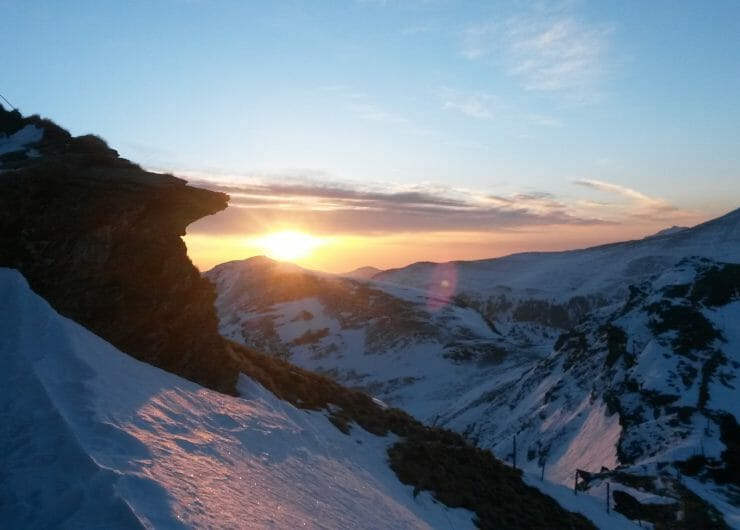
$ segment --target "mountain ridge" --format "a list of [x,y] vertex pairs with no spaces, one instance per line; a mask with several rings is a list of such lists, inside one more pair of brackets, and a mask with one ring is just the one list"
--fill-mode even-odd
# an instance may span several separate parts
[[[692,227],[683,227],[673,226],[642,238],[601,244],[573,249],[556,251],[531,251],[519,252],[498,257],[469,260],[454,260],[446,262],[422,261],[414,262],[404,266],[385,269],[381,273],[392,273],[412,267],[442,265],[446,263],[457,264],[484,264],[512,258],[519,256],[546,256],[576,253],[586,251],[607,249],[642,243],[654,237],[674,236],[684,232],[701,228],[706,225],[713,226],[715,222],[726,223],[728,219],[733,226],[740,221],[740,207],[739,207],[717,217],[710,219]],[[676,227],[681,230],[675,231]]]

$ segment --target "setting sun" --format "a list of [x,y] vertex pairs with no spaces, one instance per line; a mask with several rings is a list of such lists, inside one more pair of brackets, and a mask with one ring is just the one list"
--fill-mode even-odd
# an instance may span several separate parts
[[323,243],[321,238],[297,231],[282,231],[275,233],[268,234],[254,240],[253,245],[263,250],[264,254],[273,259],[284,261],[291,261],[301,259],[310,255],[312,251]]

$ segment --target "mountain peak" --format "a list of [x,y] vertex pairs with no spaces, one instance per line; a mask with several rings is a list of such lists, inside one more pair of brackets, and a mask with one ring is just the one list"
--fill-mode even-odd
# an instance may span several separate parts
[[351,271],[340,274],[342,276],[354,279],[371,279],[378,274],[380,274],[384,270],[371,266],[365,266],[357,268]]

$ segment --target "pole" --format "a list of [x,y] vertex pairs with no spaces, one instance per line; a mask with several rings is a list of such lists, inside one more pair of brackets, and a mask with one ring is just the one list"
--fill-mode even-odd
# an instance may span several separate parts
[[0,98],[4,101],[10,106],[10,110],[17,110],[15,106],[11,103],[1,94],[0,93]]
[[606,509],[607,513],[610,513],[610,484],[608,481],[606,484]]

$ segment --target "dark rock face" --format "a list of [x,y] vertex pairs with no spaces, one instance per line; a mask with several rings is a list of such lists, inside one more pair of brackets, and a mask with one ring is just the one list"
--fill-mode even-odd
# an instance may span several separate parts
[[179,178],[148,172],[122,158],[96,136],[73,137],[53,123],[36,117],[18,119],[18,114],[4,111],[0,106],[0,132],[8,135],[30,124],[45,130],[42,140],[33,144],[30,157],[21,151],[0,159],[0,266],[16,268],[25,275],[33,289],[51,303],[57,311],[77,321],[132,356],[212,388],[232,393],[238,371],[219,332],[214,307],[215,291],[191,263],[181,237],[187,225],[204,216],[213,214],[227,207],[228,195],[190,187]]

